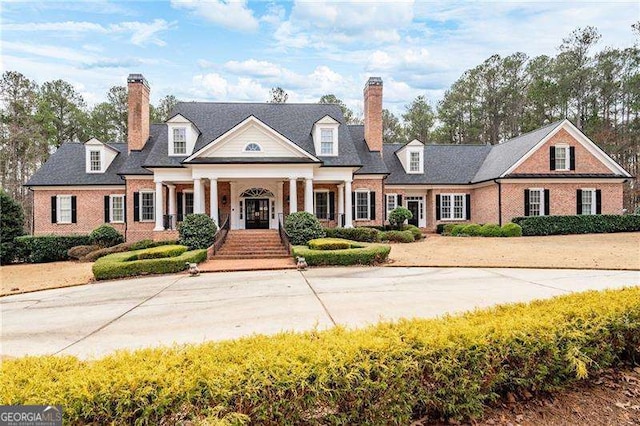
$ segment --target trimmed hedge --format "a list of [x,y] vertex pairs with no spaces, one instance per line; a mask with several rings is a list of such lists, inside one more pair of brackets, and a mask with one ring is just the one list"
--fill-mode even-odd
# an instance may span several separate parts
[[501,227],[496,224],[486,224],[482,225],[474,224],[447,224],[444,228],[442,236],[470,236],[493,237],[517,237],[522,236],[522,230],[519,225],[512,223],[507,223]]
[[67,260],[69,259],[68,250],[76,246],[85,245],[89,245],[89,236],[85,235],[46,235],[44,236],[25,236],[17,237],[15,240],[18,246],[18,250],[27,262],[36,263],[42,263]]
[[417,226],[413,225],[405,225],[402,230],[407,230],[411,232],[413,236],[415,241],[422,239],[423,237],[422,231]]
[[132,243],[129,249],[133,251],[134,250],[139,250],[149,248],[157,247],[165,245],[177,245],[179,241],[175,240],[168,240],[156,241],[149,239],[145,239]]
[[[102,257],[95,262],[92,268],[93,274],[97,280],[113,279],[146,274],[162,274],[179,272],[186,269],[186,263],[198,263],[206,260],[207,254],[207,250],[203,249],[188,251],[186,246],[165,246],[155,248],[117,253]],[[158,256],[161,254],[168,256],[159,258],[153,256]]]
[[381,232],[377,229],[370,227],[365,227],[343,228],[338,227],[336,228],[324,228],[326,237],[347,239],[348,240],[362,242],[379,242],[381,237]]
[[480,225],[476,224],[469,224],[463,226],[461,233],[470,236],[485,236],[483,235],[482,234],[482,228]]
[[640,231],[640,215],[584,215],[562,216],[542,216],[520,217],[513,218],[511,221],[521,226],[523,235],[528,236],[555,235],[596,233],[635,232]]
[[68,257],[75,259],[80,259],[97,250],[101,250],[100,246],[94,245],[80,245],[71,248],[67,251]]
[[307,244],[309,240],[325,237],[325,231],[317,217],[310,213],[302,211],[289,214],[285,220],[284,227],[292,245],[303,245]]
[[352,248],[354,245],[352,242],[344,239],[334,238],[320,238],[318,239],[310,240],[308,243],[308,247],[313,250],[339,250]]
[[402,231],[396,230],[392,230],[390,231],[386,231],[382,233],[381,238],[382,241],[387,241],[403,243],[408,243],[416,241],[411,230],[406,230]]
[[500,226],[496,224],[492,224],[488,223],[483,225],[481,231],[480,231],[482,236],[489,237],[501,237],[504,235]]
[[391,226],[398,230],[399,230],[406,221],[413,218],[413,213],[405,207],[399,206],[392,210],[388,215],[388,220]]
[[338,327],[327,331],[289,332],[271,336],[255,336],[232,341],[118,352],[102,359],[83,361],[71,356],[33,356],[3,361],[0,391],[0,404],[42,404],[63,405],[65,424],[108,424],[116,420],[122,424],[180,424],[207,418],[212,421],[242,417],[252,424],[409,424],[418,419],[431,424],[450,417],[457,420],[481,416],[484,408],[508,393],[541,392],[553,391],[599,371],[640,359],[640,287],[626,289],[572,294],[548,300],[508,305],[435,319],[402,320],[354,330]]
[[218,228],[212,218],[206,214],[198,213],[196,214],[190,214],[185,217],[184,221],[178,224],[178,230],[180,238],[179,243],[188,247],[193,250],[200,249],[206,249],[214,243],[214,238]]
[[449,233],[449,235],[453,226],[461,224],[462,223],[441,223],[436,225],[436,233],[441,235]]
[[309,266],[334,265],[339,265],[344,266],[361,264],[362,265],[371,265],[385,262],[388,258],[391,246],[379,244],[363,244],[351,243],[352,248],[336,250],[316,250],[303,246],[293,246],[293,257],[304,257]]
[[507,237],[521,237],[523,234],[522,228],[518,224],[512,223],[508,223],[502,226],[502,236]]
[[104,248],[114,246],[123,243],[125,240],[123,235],[110,225],[104,224],[95,229],[89,234],[89,238],[90,244],[99,246]]

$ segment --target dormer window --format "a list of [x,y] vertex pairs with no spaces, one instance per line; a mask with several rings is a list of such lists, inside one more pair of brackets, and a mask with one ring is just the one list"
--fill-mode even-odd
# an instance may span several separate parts
[[173,129],[173,151],[174,155],[186,155],[187,151],[186,142],[186,127],[177,127]]
[[254,153],[257,152],[261,152],[262,150],[262,148],[256,143],[250,143],[245,146],[244,152]]
[[405,166],[408,173],[419,174],[423,173],[423,150],[422,146],[418,147],[409,147],[406,152],[406,159]]
[[411,173],[412,172],[419,172],[420,170],[420,152],[410,152],[410,159],[409,164]]
[[334,134],[333,129],[327,129],[323,128],[321,131],[321,155],[334,155]]
[[99,150],[91,150],[90,153],[90,171],[93,172],[99,172],[102,170],[101,153]]

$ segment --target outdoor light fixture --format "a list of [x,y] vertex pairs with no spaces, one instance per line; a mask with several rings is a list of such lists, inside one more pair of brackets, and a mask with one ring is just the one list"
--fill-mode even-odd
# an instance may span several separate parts
[[222,197],[222,204],[225,205],[227,204],[227,197],[228,196],[224,195]]

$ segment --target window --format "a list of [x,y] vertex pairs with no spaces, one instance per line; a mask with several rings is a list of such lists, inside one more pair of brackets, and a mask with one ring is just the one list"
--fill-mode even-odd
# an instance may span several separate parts
[[124,222],[124,195],[110,195],[110,222],[115,223]]
[[387,194],[386,197],[386,203],[387,215],[388,217],[389,213],[397,207],[397,194]]
[[90,171],[100,171],[102,170],[101,165],[101,152],[97,150],[94,150],[90,151]]
[[315,214],[318,219],[329,219],[329,191],[314,191],[314,210]]
[[555,170],[569,170],[569,146],[555,146]]
[[409,162],[409,171],[412,172],[420,172],[420,162],[421,164],[420,157],[420,152],[413,151],[409,153],[410,157]]
[[333,129],[321,129],[321,155],[334,155],[334,146]]
[[369,208],[370,196],[368,191],[356,191],[355,203],[356,211],[356,220],[369,220],[370,206]]
[[440,210],[441,220],[466,220],[466,194],[440,194]]
[[260,146],[256,143],[251,143],[247,144],[244,150],[246,152],[261,152],[262,150]]
[[185,216],[194,213],[194,193],[192,192],[184,192],[183,197],[184,206],[183,207],[183,211]]
[[154,192],[140,192],[140,221],[151,221],[155,220],[154,200],[155,196]]
[[544,198],[543,189],[529,189],[529,216],[540,216],[544,215]]
[[72,196],[68,195],[57,195],[57,223],[72,223]]
[[186,155],[186,128],[182,127],[173,129],[173,153],[176,155],[183,154],[181,155]]
[[595,189],[582,189],[581,196],[581,202],[582,206],[581,210],[582,214],[586,215],[590,215],[595,214]]

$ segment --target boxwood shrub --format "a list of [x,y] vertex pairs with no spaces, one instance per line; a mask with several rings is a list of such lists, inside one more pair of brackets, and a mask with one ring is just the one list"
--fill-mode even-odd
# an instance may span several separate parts
[[205,249],[212,245],[214,241],[214,237],[218,227],[208,214],[198,214],[190,214],[185,217],[184,221],[178,224],[178,230],[180,237],[179,243],[188,247],[193,250],[198,249]]
[[129,250],[139,250],[143,249],[156,247],[164,245],[174,245],[178,244],[178,240],[168,240],[156,241],[149,239],[146,239],[135,242],[133,242],[129,248]]
[[416,241],[411,230],[407,230],[402,231],[396,230],[389,230],[391,231],[386,231],[382,233],[381,238],[382,241],[387,241],[403,243],[408,243]]
[[502,236],[507,237],[521,237],[523,234],[522,228],[517,224],[513,223],[508,223],[504,225],[503,225],[501,230]]
[[[112,254],[102,257],[95,262],[92,268],[93,274],[97,280],[113,279],[139,275],[173,273],[183,271],[186,267],[186,263],[198,263],[206,260],[207,254],[207,250],[203,249],[188,251],[186,246],[165,246],[135,251],[129,251]],[[163,255],[163,257],[156,257]]]
[[63,405],[65,424],[123,424],[187,424],[206,419],[208,424],[241,417],[251,424],[410,424],[419,418],[424,423],[440,423],[442,419],[460,420],[480,417],[485,407],[510,393],[547,392],[569,386],[593,373],[640,360],[640,286],[626,289],[575,293],[547,300],[501,306],[435,319],[401,320],[353,330],[337,329],[248,337],[239,340],[118,352],[102,359],[80,360],[71,356],[35,356],[3,360],[0,393],[0,404],[41,404]]
[[285,220],[284,226],[292,245],[306,245],[309,240],[325,237],[325,231],[316,216],[307,212],[295,212],[288,215]]
[[110,247],[124,242],[124,236],[113,227],[105,224],[100,226],[92,231],[89,235],[89,240],[91,245],[97,245],[103,247]]
[[413,236],[415,241],[419,240],[423,238],[422,231],[417,226],[413,225],[405,225],[402,230],[407,230],[411,232]]
[[522,231],[525,236],[556,235],[596,233],[635,232],[640,231],[640,215],[584,215],[562,216],[546,216],[516,217],[511,220],[522,227]]
[[502,237],[503,235],[501,227],[499,225],[495,224],[488,223],[483,225],[482,224],[481,235],[487,237]]
[[469,225],[464,225],[461,231],[461,233],[466,235],[469,236],[482,236],[482,228],[480,225],[476,224],[467,224]]
[[344,228],[339,227],[335,228],[326,228],[324,229],[326,237],[347,239],[348,240],[362,242],[379,242],[381,237],[381,232],[377,229],[370,227],[364,227]]
[[522,229],[517,225],[513,223],[507,223],[501,227],[496,224],[486,224],[482,225],[474,224],[447,224],[444,229],[443,235],[448,236],[470,236],[493,237],[517,237],[522,236]]
[[73,247],[83,245],[89,245],[89,235],[46,235],[44,236],[22,236],[16,238],[16,242],[19,247],[18,250],[27,262],[39,263],[69,260],[68,250]]
[[320,238],[308,241],[308,248],[315,250],[335,250],[348,249],[354,246],[353,242],[348,240],[336,238]]
[[293,257],[304,257],[309,266],[316,266],[339,265],[343,266],[352,265],[371,265],[385,262],[388,258],[390,250],[390,246],[381,244],[372,244],[351,242],[351,248],[335,250],[315,250],[305,246],[293,246]]

